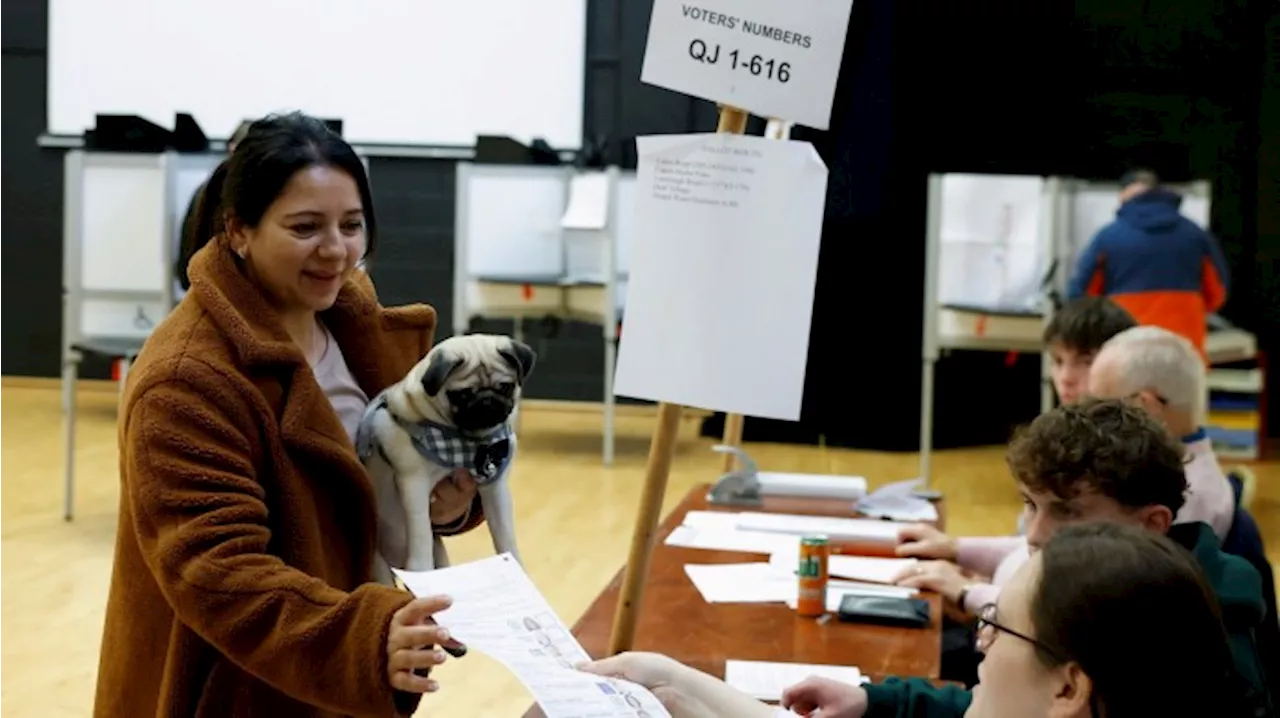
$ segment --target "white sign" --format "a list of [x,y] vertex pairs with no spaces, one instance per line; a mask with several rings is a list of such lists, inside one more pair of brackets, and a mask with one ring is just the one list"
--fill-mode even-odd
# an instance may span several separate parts
[[780,118],[819,129],[828,128],[836,82],[840,67],[852,0],[655,0],[641,75],[642,82],[733,106],[766,117]]
[[615,391],[618,395],[759,417],[798,420],[801,406],[828,170],[810,144],[725,133],[637,137],[636,222],[623,331],[618,354]]

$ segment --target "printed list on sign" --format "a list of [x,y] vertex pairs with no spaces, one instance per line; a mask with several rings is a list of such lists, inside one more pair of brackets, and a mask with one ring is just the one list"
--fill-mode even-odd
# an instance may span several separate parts
[[615,394],[760,417],[797,420],[800,412],[826,186],[827,170],[810,144],[728,134],[638,137],[635,234],[631,250],[625,327],[618,354]]
[[712,206],[739,208],[749,197],[756,165],[761,159],[760,151],[743,149],[728,153],[712,148],[703,147],[703,154],[712,154],[712,158],[654,157],[653,198],[660,201],[684,202]]

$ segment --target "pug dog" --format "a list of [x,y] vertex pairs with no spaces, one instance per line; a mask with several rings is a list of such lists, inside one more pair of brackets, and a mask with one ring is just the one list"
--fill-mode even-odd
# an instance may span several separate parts
[[432,570],[450,565],[444,545],[434,533],[429,511],[435,485],[455,474],[474,479],[496,552],[509,552],[519,561],[511,496],[506,479],[515,456],[516,442],[510,420],[537,357],[532,348],[506,336],[476,334],[452,337],[439,343],[400,381],[376,396],[367,409],[357,430],[357,450],[372,479],[377,498],[379,527],[376,580],[394,586],[392,567],[413,571]]

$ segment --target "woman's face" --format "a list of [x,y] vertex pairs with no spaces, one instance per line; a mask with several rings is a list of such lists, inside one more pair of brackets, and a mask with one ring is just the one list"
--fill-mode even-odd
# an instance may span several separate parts
[[[1037,657],[1032,642],[995,628],[984,628],[978,641],[986,655],[978,667],[979,684],[973,689],[973,700],[964,718],[1044,718],[1049,716],[1054,692],[1053,671],[1045,667]],[[1025,636],[1034,637],[1030,613],[1030,601],[1040,575],[1040,557],[1038,553],[1029,560],[1001,590],[993,620],[1000,625]]]
[[363,203],[355,180],[343,170],[329,166],[313,165],[297,172],[288,182],[281,193],[269,207],[256,228],[238,227],[231,232],[232,247],[246,262],[253,277],[262,285],[278,308],[286,314],[325,311],[334,304],[341,287],[350,276],[365,251],[366,241]]

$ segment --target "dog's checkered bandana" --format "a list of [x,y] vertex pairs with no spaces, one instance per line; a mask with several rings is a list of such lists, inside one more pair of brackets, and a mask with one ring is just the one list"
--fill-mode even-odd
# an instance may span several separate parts
[[370,426],[372,416],[379,410],[387,410],[389,414],[410,437],[416,449],[426,458],[439,466],[455,470],[466,469],[480,486],[491,483],[502,476],[510,459],[512,431],[509,424],[505,423],[485,436],[475,436],[464,433],[455,428],[430,422],[409,422],[389,411],[385,397],[380,395],[371,403],[362,420],[357,435],[357,452],[362,461],[367,461],[375,450],[386,456],[381,446],[378,446]]

